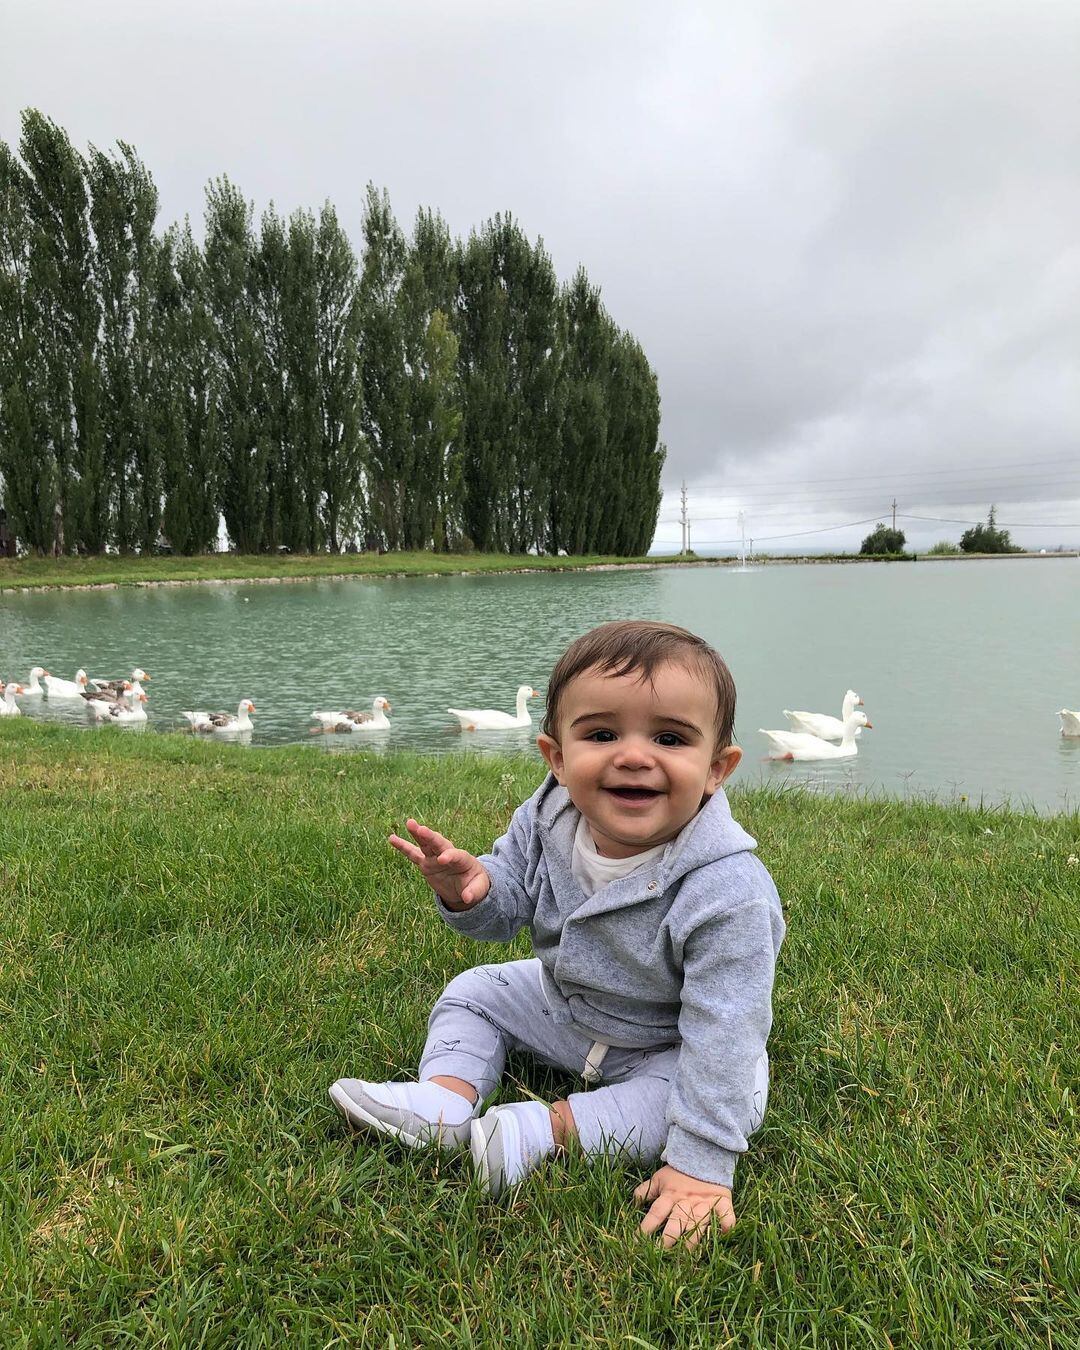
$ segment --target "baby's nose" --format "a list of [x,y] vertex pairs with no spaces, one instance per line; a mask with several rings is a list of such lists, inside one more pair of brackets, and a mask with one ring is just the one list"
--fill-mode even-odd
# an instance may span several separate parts
[[619,741],[615,761],[616,765],[629,768],[633,768],[650,765],[654,759],[652,743],[646,739],[633,737],[629,737]]

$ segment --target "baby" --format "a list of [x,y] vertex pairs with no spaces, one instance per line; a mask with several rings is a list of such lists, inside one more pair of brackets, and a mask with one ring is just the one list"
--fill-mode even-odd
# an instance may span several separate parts
[[[766,1110],[772,974],[785,928],[776,889],[720,790],[742,757],[732,740],[736,694],[731,674],[716,650],[685,629],[663,623],[614,621],[573,641],[552,672],[539,748],[551,772],[486,856],[474,857],[435,830],[408,819],[408,839],[391,834],[389,842],[418,868],[436,895],[438,912],[452,928],[479,940],[506,942],[528,927],[536,955],[531,959],[479,966],[453,978],[432,1011],[417,1083],[341,1079],[330,1088],[331,1100],[353,1126],[395,1136],[411,1147],[435,1142],[448,1150],[468,1143],[481,1187],[496,1196],[572,1143],[594,1158],[619,1152],[664,1164],[634,1194],[648,1209],[641,1229],[661,1234],[664,1245],[697,1241],[715,1214],[724,1232],[736,1223],[731,1192],[735,1162]],[[501,1081],[508,1050],[578,1074],[585,1088],[549,1105],[533,1099],[482,1109]]]

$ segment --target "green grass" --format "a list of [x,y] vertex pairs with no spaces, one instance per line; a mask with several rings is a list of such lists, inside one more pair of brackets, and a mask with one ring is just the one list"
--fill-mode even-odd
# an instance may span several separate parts
[[[463,1163],[350,1139],[326,1100],[326,1085],[340,1074],[412,1075],[432,1000],[455,972],[499,953],[459,938],[437,920],[422,884],[382,841],[411,811],[440,825],[465,847],[485,848],[538,776],[535,761],[322,755],[308,748],[257,751],[112,731],[81,733],[13,721],[0,723],[0,1345],[490,1345],[657,1346],[1077,1346],[1080,1342],[1080,1199],[1076,1178],[1080,941],[1080,820],[760,789],[733,795],[783,895],[790,927],[777,978],[771,1113],[736,1178],[737,1229],[691,1253],[666,1254],[639,1235],[630,1193],[645,1168],[575,1163],[533,1176],[507,1205],[484,1202]],[[561,1081],[518,1066],[529,1090],[555,1092]]]
[[653,565],[683,561],[677,557],[625,558],[601,556],[565,557],[471,553],[394,552],[385,554],[243,555],[226,553],[188,557],[102,555],[86,557],[0,559],[0,589],[100,585],[132,585],[166,581],[182,582],[247,579],[295,579],[331,576],[448,575],[529,570],[561,571],[600,566]]

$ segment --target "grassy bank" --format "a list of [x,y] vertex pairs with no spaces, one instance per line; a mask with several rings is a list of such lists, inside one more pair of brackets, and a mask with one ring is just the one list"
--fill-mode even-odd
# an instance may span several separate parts
[[[1080,1342],[1080,1212],[1076,1173],[1078,1044],[1080,821],[760,790],[737,794],[736,807],[777,878],[790,925],[778,978],[770,1116],[737,1179],[738,1228],[695,1256],[667,1255],[638,1235],[629,1193],[644,1169],[618,1164],[537,1175],[504,1207],[480,1199],[464,1164],[350,1140],[326,1101],[326,1085],[339,1074],[411,1075],[433,997],[457,970],[508,950],[471,945],[437,922],[424,889],[382,840],[410,811],[439,824],[465,847],[484,848],[537,778],[535,762],[322,755],[308,748],[253,752],[175,738],[72,732],[14,721],[0,723],[0,1074],[0,1344],[300,1345],[1073,1346]],[[532,1091],[557,1091],[558,1080],[526,1072]]]
[[78,586],[120,586],[169,582],[180,583],[232,580],[281,580],[347,576],[451,575],[529,570],[562,571],[602,566],[658,565],[680,561],[679,557],[638,559],[601,556],[563,557],[516,556],[500,554],[445,554],[425,552],[396,552],[386,554],[246,555],[225,553],[190,557],[157,556],[139,557],[100,556],[87,557],[0,559],[0,589]]

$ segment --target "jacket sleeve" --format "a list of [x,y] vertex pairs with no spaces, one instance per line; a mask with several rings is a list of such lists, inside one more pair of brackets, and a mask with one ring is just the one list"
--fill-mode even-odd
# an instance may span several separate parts
[[532,920],[536,902],[530,898],[526,884],[535,809],[533,799],[529,799],[515,811],[507,832],[495,842],[490,854],[482,855],[479,860],[487,872],[491,883],[488,894],[482,901],[461,912],[450,911],[436,895],[437,908],[444,921],[456,931],[481,941],[508,942]]
[[771,997],[776,953],[783,930],[779,899],[766,872],[767,890],[760,889],[719,913],[715,913],[688,934],[683,947],[684,976],[679,1027],[683,1043],[668,1109],[670,1128],[663,1160],[687,1175],[731,1187],[737,1156],[747,1149],[747,1135],[760,1123],[765,1101],[755,1102],[755,1083],[772,1023]]

